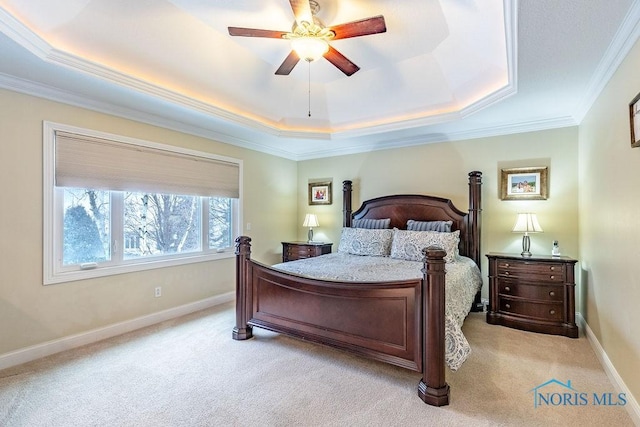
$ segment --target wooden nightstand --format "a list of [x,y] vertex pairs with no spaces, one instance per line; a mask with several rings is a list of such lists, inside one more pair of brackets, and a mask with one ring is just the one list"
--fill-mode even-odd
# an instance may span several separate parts
[[283,248],[283,262],[285,262],[327,254],[331,253],[332,243],[315,242],[311,243],[305,242],[282,242]]
[[486,318],[488,323],[516,328],[528,331],[561,335],[573,338],[578,338],[578,330],[575,320],[575,286],[574,267],[578,260],[567,257],[538,256],[524,257],[518,254],[490,253],[486,255],[489,261],[489,308]]

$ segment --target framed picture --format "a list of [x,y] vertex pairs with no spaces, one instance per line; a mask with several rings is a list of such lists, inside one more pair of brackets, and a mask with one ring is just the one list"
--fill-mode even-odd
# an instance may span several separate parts
[[629,105],[630,130],[631,142],[631,147],[640,147],[640,92],[631,102]]
[[332,182],[316,182],[314,183],[309,183],[309,205],[313,205],[332,204]]
[[548,191],[548,167],[532,167],[530,168],[514,168],[501,170],[501,200],[543,200],[547,199]]

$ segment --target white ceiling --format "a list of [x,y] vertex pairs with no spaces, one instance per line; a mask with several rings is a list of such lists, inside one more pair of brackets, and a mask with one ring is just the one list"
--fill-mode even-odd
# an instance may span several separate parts
[[319,18],[329,26],[383,14],[387,29],[385,33],[333,41],[332,45],[362,69],[348,78],[324,58],[309,64],[301,61],[287,77],[273,74],[291,49],[287,40],[228,36],[227,26],[289,31],[294,19],[288,0],[11,0],[0,0],[0,87],[31,94],[150,123],[297,160],[387,148],[576,125],[637,38],[640,30],[640,0],[320,0]]

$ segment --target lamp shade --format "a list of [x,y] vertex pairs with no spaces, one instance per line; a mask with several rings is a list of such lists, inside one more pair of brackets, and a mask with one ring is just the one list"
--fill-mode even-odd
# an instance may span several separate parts
[[531,233],[544,232],[538,221],[535,213],[519,213],[515,224],[512,231],[517,232]]
[[303,224],[304,227],[315,227],[319,226],[317,215],[313,214],[306,214],[305,217]]

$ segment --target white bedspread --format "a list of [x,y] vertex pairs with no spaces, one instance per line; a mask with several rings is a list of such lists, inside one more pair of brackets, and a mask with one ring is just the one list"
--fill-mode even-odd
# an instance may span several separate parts
[[[273,265],[276,269],[314,278],[344,281],[387,281],[413,279],[422,277],[423,262],[402,260],[386,257],[353,255],[344,253],[332,253],[327,255]],[[457,370],[467,358],[470,353],[471,349],[461,329],[464,320],[468,314],[476,293],[480,289],[482,281],[480,270],[471,259],[464,257],[459,257],[456,263],[446,263],[446,277],[445,296],[446,304],[445,317],[446,347],[445,358],[450,369]]]

